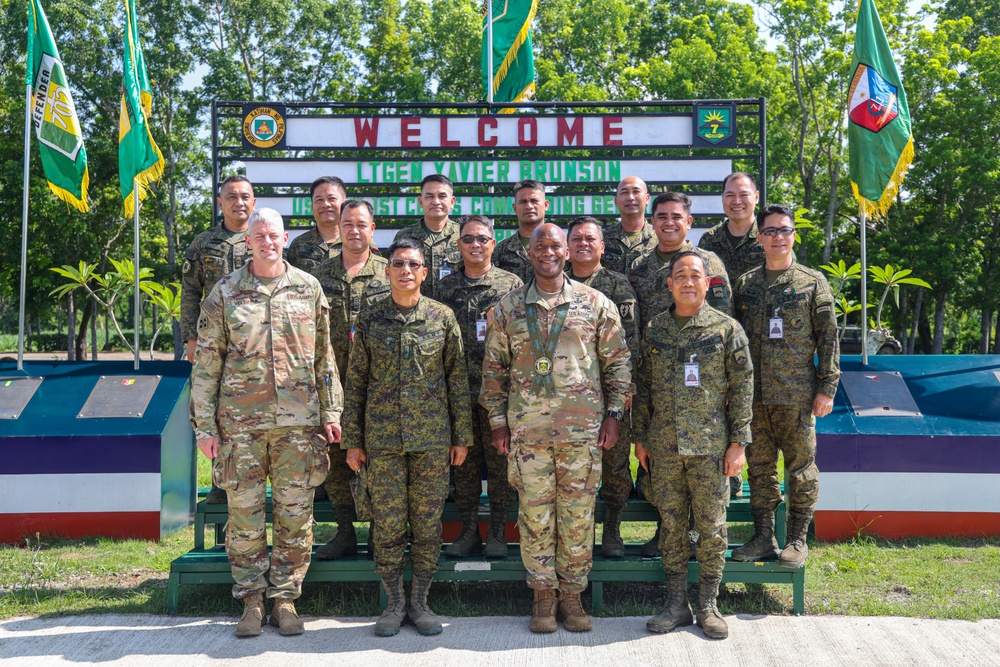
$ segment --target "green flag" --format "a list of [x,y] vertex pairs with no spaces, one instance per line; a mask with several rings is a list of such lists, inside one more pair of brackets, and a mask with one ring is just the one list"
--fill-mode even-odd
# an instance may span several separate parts
[[859,203],[860,210],[872,218],[882,217],[891,206],[914,156],[911,119],[904,90],[873,0],[860,0],[852,67],[853,75],[848,94],[850,176],[853,192]]
[[[483,85],[489,99],[489,86],[492,86],[494,102],[521,102],[527,100],[535,91],[531,28],[539,0],[485,0],[483,7],[482,44],[482,59]],[[492,2],[492,72],[489,71],[488,56],[490,46],[487,28],[488,16],[486,2]],[[514,109],[506,109],[500,113],[512,113]]]
[[89,179],[86,154],[81,129],[66,74],[45,15],[38,0],[30,0],[29,16],[26,79],[32,90],[31,122],[39,144],[44,173],[49,186],[53,193],[80,211],[88,211],[87,194]]
[[164,160],[149,130],[148,117],[151,112],[151,102],[150,85],[139,41],[135,11],[135,0],[125,0],[126,22],[124,37],[122,99],[119,129],[119,175],[126,216],[133,216],[135,202],[134,182],[138,183],[138,193],[139,201],[145,198],[149,184],[159,179],[164,169]]

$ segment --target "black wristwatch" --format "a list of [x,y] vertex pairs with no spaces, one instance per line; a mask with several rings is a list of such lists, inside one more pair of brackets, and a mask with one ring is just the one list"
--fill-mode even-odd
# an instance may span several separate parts
[[624,416],[623,410],[619,408],[614,409],[608,409],[606,413],[606,417],[612,417],[619,421],[619,422],[623,420]]

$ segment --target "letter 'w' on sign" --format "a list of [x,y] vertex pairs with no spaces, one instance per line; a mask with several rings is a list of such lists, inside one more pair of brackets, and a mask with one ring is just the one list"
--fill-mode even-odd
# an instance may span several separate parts
[[[484,89],[488,102],[524,102],[535,92],[535,77],[532,48],[531,25],[537,10],[538,0],[484,0],[482,8],[483,19],[482,30],[482,68]],[[514,109],[504,109],[499,113],[513,113]],[[492,16],[492,30],[488,30]]]
[[89,175],[82,133],[66,74],[45,15],[38,0],[31,0],[29,8],[27,63],[26,80],[32,91],[30,112],[33,131],[38,140],[44,173],[50,189],[55,195],[82,212],[88,211],[87,194]]
[[893,202],[914,156],[911,119],[904,90],[873,0],[860,0],[852,66],[853,76],[848,94],[850,177],[854,194],[858,200],[860,212],[874,219],[884,216]]

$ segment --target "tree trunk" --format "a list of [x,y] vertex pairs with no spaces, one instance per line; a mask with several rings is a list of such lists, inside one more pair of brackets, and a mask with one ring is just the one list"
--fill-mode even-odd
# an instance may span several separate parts
[[979,349],[979,354],[988,354],[990,346],[990,335],[992,326],[993,314],[992,309],[987,308],[983,308],[981,314],[981,337]]
[[73,292],[69,292],[67,296],[67,358],[70,362],[76,360],[76,344],[75,335],[76,317],[74,297]]
[[927,354],[929,350],[932,350],[932,340],[931,330],[926,317],[922,317],[920,320],[918,329],[922,353]]
[[98,349],[97,326],[97,318],[95,313],[95,316],[91,318],[90,324],[91,346],[91,358],[94,362],[98,360]]
[[931,354],[943,354],[944,318],[947,294],[945,290],[937,296],[937,302],[935,307],[934,320],[934,329],[933,340],[931,350]]
[[86,345],[88,329],[93,316],[94,304],[92,299],[87,297],[81,318],[76,339],[75,360],[82,360],[86,359]]
[[915,347],[919,323],[921,319],[921,313],[924,290],[920,288],[917,293],[911,329],[906,352],[908,354],[915,354]]

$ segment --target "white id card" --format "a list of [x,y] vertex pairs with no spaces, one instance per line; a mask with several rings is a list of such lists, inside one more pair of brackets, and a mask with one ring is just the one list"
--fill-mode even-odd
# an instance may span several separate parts
[[686,387],[700,387],[700,377],[699,362],[689,362],[684,364],[684,383]]
[[770,318],[769,331],[769,339],[783,339],[783,318],[778,317],[774,317]]
[[478,319],[476,325],[477,341],[485,341],[487,332],[488,324],[487,319]]
[[439,280],[444,278],[451,274],[452,270],[449,264],[446,263],[439,268]]

